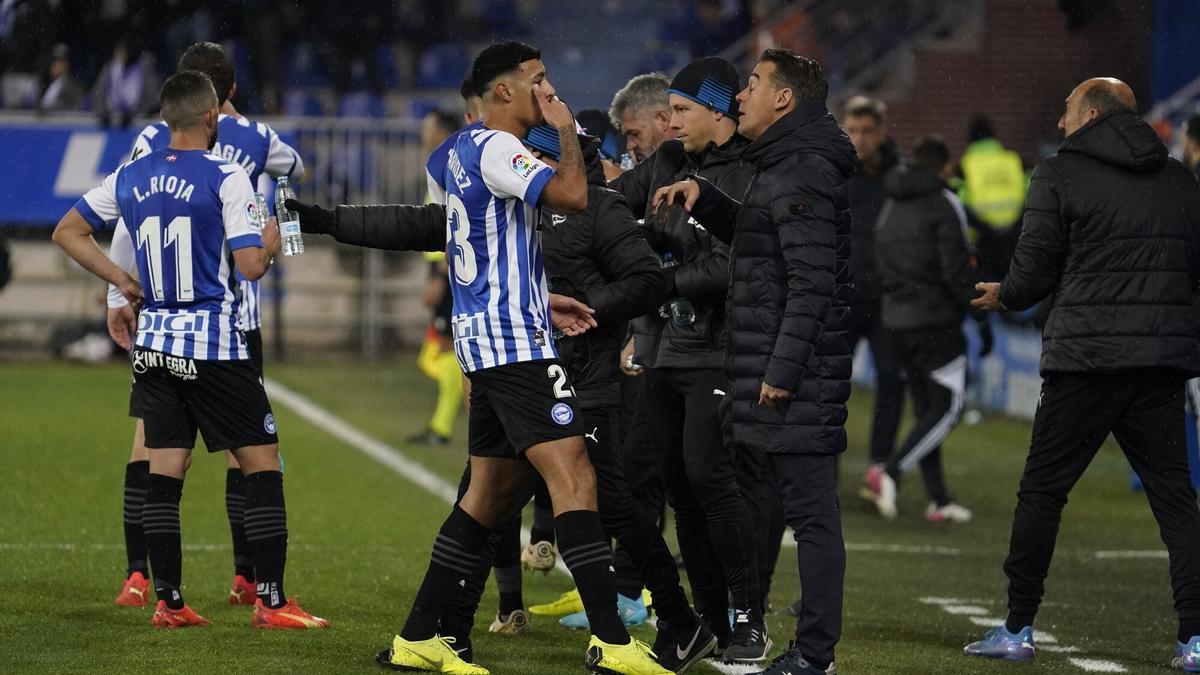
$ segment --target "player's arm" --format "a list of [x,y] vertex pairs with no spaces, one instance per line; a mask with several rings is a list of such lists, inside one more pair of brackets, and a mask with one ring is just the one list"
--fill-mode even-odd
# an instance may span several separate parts
[[119,169],[105,178],[101,185],[89,191],[62,218],[54,230],[53,241],[59,246],[75,261],[90,272],[118,288],[127,301],[139,307],[143,299],[140,284],[110,259],[94,239],[93,232],[121,218],[115,189]]
[[265,124],[268,140],[268,152],[263,172],[273,178],[287,177],[294,183],[302,180],[305,174],[305,166],[299,153],[280,138],[276,132]]
[[257,210],[256,198],[248,176],[240,167],[235,167],[226,176],[221,185],[219,192],[222,205],[223,223],[228,247],[232,251],[237,269],[247,280],[255,281],[263,277],[269,268],[273,257],[280,250],[281,242],[277,225],[272,217],[264,228],[249,215]]
[[579,213],[587,207],[587,188],[586,169],[577,133],[575,121],[565,103],[556,96],[546,97],[542,95],[540,84],[533,84],[533,90],[547,124],[555,127],[558,131],[561,155],[558,168],[546,183],[541,192],[541,199],[537,204],[541,206],[547,206],[565,214]]

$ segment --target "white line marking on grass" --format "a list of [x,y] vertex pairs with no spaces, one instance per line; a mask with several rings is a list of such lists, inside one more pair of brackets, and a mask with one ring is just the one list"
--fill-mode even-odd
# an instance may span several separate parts
[[[852,542],[845,542],[845,550],[849,552],[874,552],[925,555],[958,556],[962,555],[961,549],[937,546],[917,545],[887,544]],[[784,547],[795,548],[796,542],[790,535],[784,535],[782,543]]]
[[970,616],[968,618],[970,622],[976,625],[989,628],[993,628],[1005,623],[1005,619],[1001,617],[990,617]]
[[1052,653],[1078,653],[1082,651],[1080,648],[1073,646],[1065,646],[1053,644],[1047,645],[1038,645],[1037,650],[1041,652]]
[[950,614],[974,616],[985,615],[990,611],[985,608],[971,605],[943,605],[942,610]]
[[1098,551],[1094,552],[1094,558],[1099,559],[1168,559],[1168,552],[1165,550],[1159,550],[1120,550]]
[[[310,423],[351,446],[450,505],[457,501],[457,488],[417,462],[407,457],[397,448],[365,434],[304,396],[269,378],[265,383],[271,399],[290,409]],[[555,569],[569,576],[569,571],[559,557]],[[529,529],[522,526],[522,536],[527,541],[530,535]]]
[[931,605],[987,605],[994,604],[993,600],[985,599],[974,599],[952,598],[933,596],[926,596],[917,599],[919,603]]
[[1129,672],[1125,667],[1118,663],[1106,660],[1069,657],[1068,660],[1071,664],[1089,672],[1122,673]]

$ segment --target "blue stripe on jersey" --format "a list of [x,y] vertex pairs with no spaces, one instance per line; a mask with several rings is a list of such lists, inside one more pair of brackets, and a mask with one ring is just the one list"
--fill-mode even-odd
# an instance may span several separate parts
[[[509,326],[510,330],[502,332],[503,356],[498,355],[498,362],[506,359],[517,352],[517,343],[514,335],[518,318],[512,315],[510,305],[510,294],[514,291],[510,282],[510,259],[508,247],[508,235],[513,224],[508,221],[505,201],[493,200],[497,235],[495,239],[498,251],[497,276],[500,282],[499,292],[492,291],[497,304],[496,310],[502,326]],[[519,293],[521,284],[518,279],[518,287],[515,291]]]
[[234,251],[243,248],[253,247],[262,248],[263,246],[261,235],[257,234],[247,234],[228,239],[228,246],[230,251]]
[[107,227],[107,222],[97,214],[87,202],[86,199],[81,198],[75,203],[74,207],[83,217],[86,222],[95,230]]
[[[524,209],[520,208],[515,210],[519,227],[516,232],[516,252],[520,269],[530,269],[530,230],[525,227],[524,216]],[[531,340],[535,339],[534,335],[537,330],[533,315],[528,308],[533,293],[528,278],[523,278],[519,286],[518,300],[519,304],[518,308],[523,326],[532,327],[526,331],[530,334],[526,337]],[[549,336],[543,336],[543,340],[549,340]]]

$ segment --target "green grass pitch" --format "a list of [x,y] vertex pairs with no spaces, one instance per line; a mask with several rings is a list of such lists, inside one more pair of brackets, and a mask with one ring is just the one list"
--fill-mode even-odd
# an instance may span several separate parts
[[[121,483],[133,426],[125,413],[129,377],[127,367],[0,365],[0,571],[0,672],[375,673],[373,658],[398,629],[425,568],[433,535],[448,510],[444,503],[277,403],[276,409],[286,466],[290,543],[287,588],[312,611],[331,620],[333,628],[324,632],[251,631],[248,608],[227,606],[224,598],[233,572],[223,497],[224,461],[199,451],[187,482],[183,504],[185,594],[190,604],[213,622],[205,630],[157,631],[150,627],[150,610],[114,607],[124,568],[121,526]],[[969,617],[919,600],[927,597],[958,598],[988,616],[1004,616],[1002,568],[1017,483],[1028,443],[1029,425],[997,418],[956,430],[945,445],[948,479],[960,501],[974,510],[977,519],[968,526],[931,527],[920,516],[924,506],[919,476],[906,477],[900,521],[883,524],[855,494],[864,462],[870,397],[858,393],[851,402],[850,447],[842,464],[842,495],[848,554],[844,634],[836,659],[841,673],[1085,673],[1069,657],[1114,661],[1133,673],[1166,672],[1176,632],[1165,557],[1097,558],[1097,550],[1162,551],[1144,496],[1129,491],[1127,463],[1115,447],[1105,446],[1068,504],[1039,626],[1076,653],[1042,651],[1034,664],[984,663],[960,657],[961,646],[983,632]],[[464,461],[465,427],[461,422],[451,449],[406,448],[401,438],[423,426],[433,390],[407,359],[385,364],[268,365],[268,374],[371,436],[393,445],[450,482],[456,481]],[[476,640],[476,659],[495,673],[582,673],[585,636],[537,619],[535,636],[503,639],[484,632],[495,606],[494,588],[488,588]],[[781,608],[799,595],[794,549],[784,548],[772,593],[773,606]],[[571,587],[565,575],[525,576],[527,603],[545,602]],[[777,645],[786,643],[791,623],[775,613],[770,626]],[[646,627],[636,636],[651,642],[654,633]]]

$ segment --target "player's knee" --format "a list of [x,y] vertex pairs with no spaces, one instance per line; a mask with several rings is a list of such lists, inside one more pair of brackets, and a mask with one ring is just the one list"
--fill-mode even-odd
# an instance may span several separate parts
[[253,446],[240,448],[232,453],[236,462],[236,466],[240,466],[244,475],[248,476],[252,474],[267,471],[281,471],[281,465],[277,445],[266,445],[262,446]]

